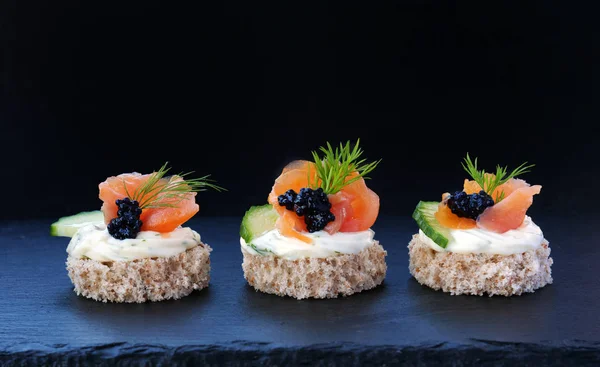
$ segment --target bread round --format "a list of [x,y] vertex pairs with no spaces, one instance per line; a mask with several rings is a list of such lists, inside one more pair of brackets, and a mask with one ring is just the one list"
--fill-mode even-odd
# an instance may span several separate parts
[[242,250],[243,260],[242,265],[244,276],[248,283],[258,291],[283,296],[289,296],[297,299],[314,298],[335,298],[339,296],[348,296],[352,294],[373,288],[382,283],[386,275],[387,267],[385,260],[387,253],[376,240],[374,244],[356,254],[344,254],[322,258],[306,258],[291,260],[272,255],[255,255]]
[[148,301],[158,301],[170,299],[178,299],[188,295],[193,291],[202,289],[208,286],[210,278],[210,260],[209,256],[212,249],[206,244],[200,244],[177,255],[169,257],[159,257],[125,261],[102,262],[89,259],[80,259],[69,256],[66,263],[69,277],[74,285],[74,291],[79,295],[99,301],[106,302],[142,303]]
[[415,234],[409,243],[409,272],[420,284],[455,295],[465,294],[482,296],[486,294],[490,296],[496,295],[509,296],[533,292],[537,289],[552,283],[551,268],[553,261],[550,255],[549,243],[545,240],[539,248],[521,253],[509,255],[483,254],[466,254],[447,252],[439,252],[432,249]]

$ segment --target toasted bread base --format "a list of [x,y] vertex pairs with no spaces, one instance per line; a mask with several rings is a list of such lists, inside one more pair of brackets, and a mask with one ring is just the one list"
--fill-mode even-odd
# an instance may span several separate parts
[[208,286],[210,278],[210,260],[209,255],[212,250],[207,244],[201,244],[178,255],[166,258],[151,258],[128,261],[101,262],[89,259],[79,259],[68,256],[66,263],[69,277],[74,285],[74,290],[78,295],[104,302],[133,303],[140,303],[148,301],[158,301],[170,299],[178,299],[188,295],[193,291],[202,289]]
[[486,294],[490,297],[494,295],[510,296],[533,292],[537,289],[552,283],[551,270],[553,260],[550,256],[549,243],[545,240],[539,248],[518,254],[508,255],[473,254],[464,254],[448,252],[438,252],[430,248],[427,244],[420,240],[418,235],[414,234],[408,246],[409,252],[409,272],[420,284],[455,295],[465,294],[482,296]]
[[258,291],[281,296],[287,296],[299,299],[312,298],[323,299],[349,295],[376,287],[383,282],[387,269],[385,258],[387,253],[377,241],[372,245],[356,254],[346,254],[324,258],[305,258],[294,260],[289,260],[273,255],[266,256],[256,255],[243,251],[243,260],[242,265],[244,276],[248,283]]

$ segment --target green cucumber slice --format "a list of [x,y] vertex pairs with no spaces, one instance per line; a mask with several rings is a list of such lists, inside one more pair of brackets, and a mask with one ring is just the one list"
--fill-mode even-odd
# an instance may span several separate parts
[[446,247],[451,237],[450,229],[441,225],[437,220],[434,215],[438,208],[439,202],[428,201],[420,201],[417,205],[412,215],[412,217],[417,223],[419,227],[423,232],[426,235],[442,248]]
[[259,206],[251,206],[246,212],[242,220],[240,230],[240,235],[248,245],[253,239],[275,228],[276,221],[279,217],[277,211],[273,208],[271,204],[266,204]]
[[50,236],[72,237],[80,227],[92,223],[103,223],[104,219],[102,211],[99,210],[95,211],[91,211],[81,212],[77,214],[60,218],[50,226]]

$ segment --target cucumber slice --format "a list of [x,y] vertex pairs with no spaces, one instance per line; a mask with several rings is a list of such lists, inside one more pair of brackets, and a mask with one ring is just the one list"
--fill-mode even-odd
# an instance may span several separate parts
[[259,206],[253,206],[248,209],[243,217],[240,229],[240,235],[244,240],[248,244],[254,239],[271,230],[275,229],[275,225],[279,215],[275,209],[273,208],[271,204],[267,204]]
[[420,201],[417,205],[411,217],[415,219],[420,229],[437,244],[442,248],[446,247],[451,237],[450,229],[441,225],[437,220],[434,215],[438,208],[439,202],[430,202]]
[[102,211],[99,210],[95,211],[91,211],[81,212],[77,214],[60,218],[50,226],[50,236],[72,237],[80,227],[92,223],[104,223],[104,219]]

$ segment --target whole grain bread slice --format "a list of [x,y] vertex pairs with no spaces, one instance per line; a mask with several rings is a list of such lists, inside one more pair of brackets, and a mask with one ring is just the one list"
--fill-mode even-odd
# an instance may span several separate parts
[[201,244],[177,255],[165,258],[164,257],[150,258],[127,261],[100,262],[92,259],[81,259],[68,256],[66,263],[68,275],[74,286],[74,290],[78,295],[104,302],[133,303],[140,303],[148,301],[158,301],[170,299],[178,299],[188,295],[193,291],[203,289],[209,285],[210,275],[210,253],[212,249],[206,244]]
[[541,246],[536,249],[517,254],[507,255],[485,254],[466,254],[435,251],[419,238],[419,234],[414,234],[408,245],[409,253],[409,272],[420,284],[455,295],[464,294],[468,295],[489,296],[497,295],[506,296],[520,295],[524,293],[530,293],[553,282],[551,271],[553,260],[550,256],[550,250],[548,241],[544,240]]
[[248,283],[258,291],[283,296],[289,296],[297,299],[314,298],[323,299],[349,295],[376,287],[382,283],[386,275],[387,267],[385,260],[387,253],[376,240],[375,243],[356,254],[342,254],[325,258],[306,258],[291,260],[272,255],[254,255],[242,249],[243,259],[242,265],[244,276]]

